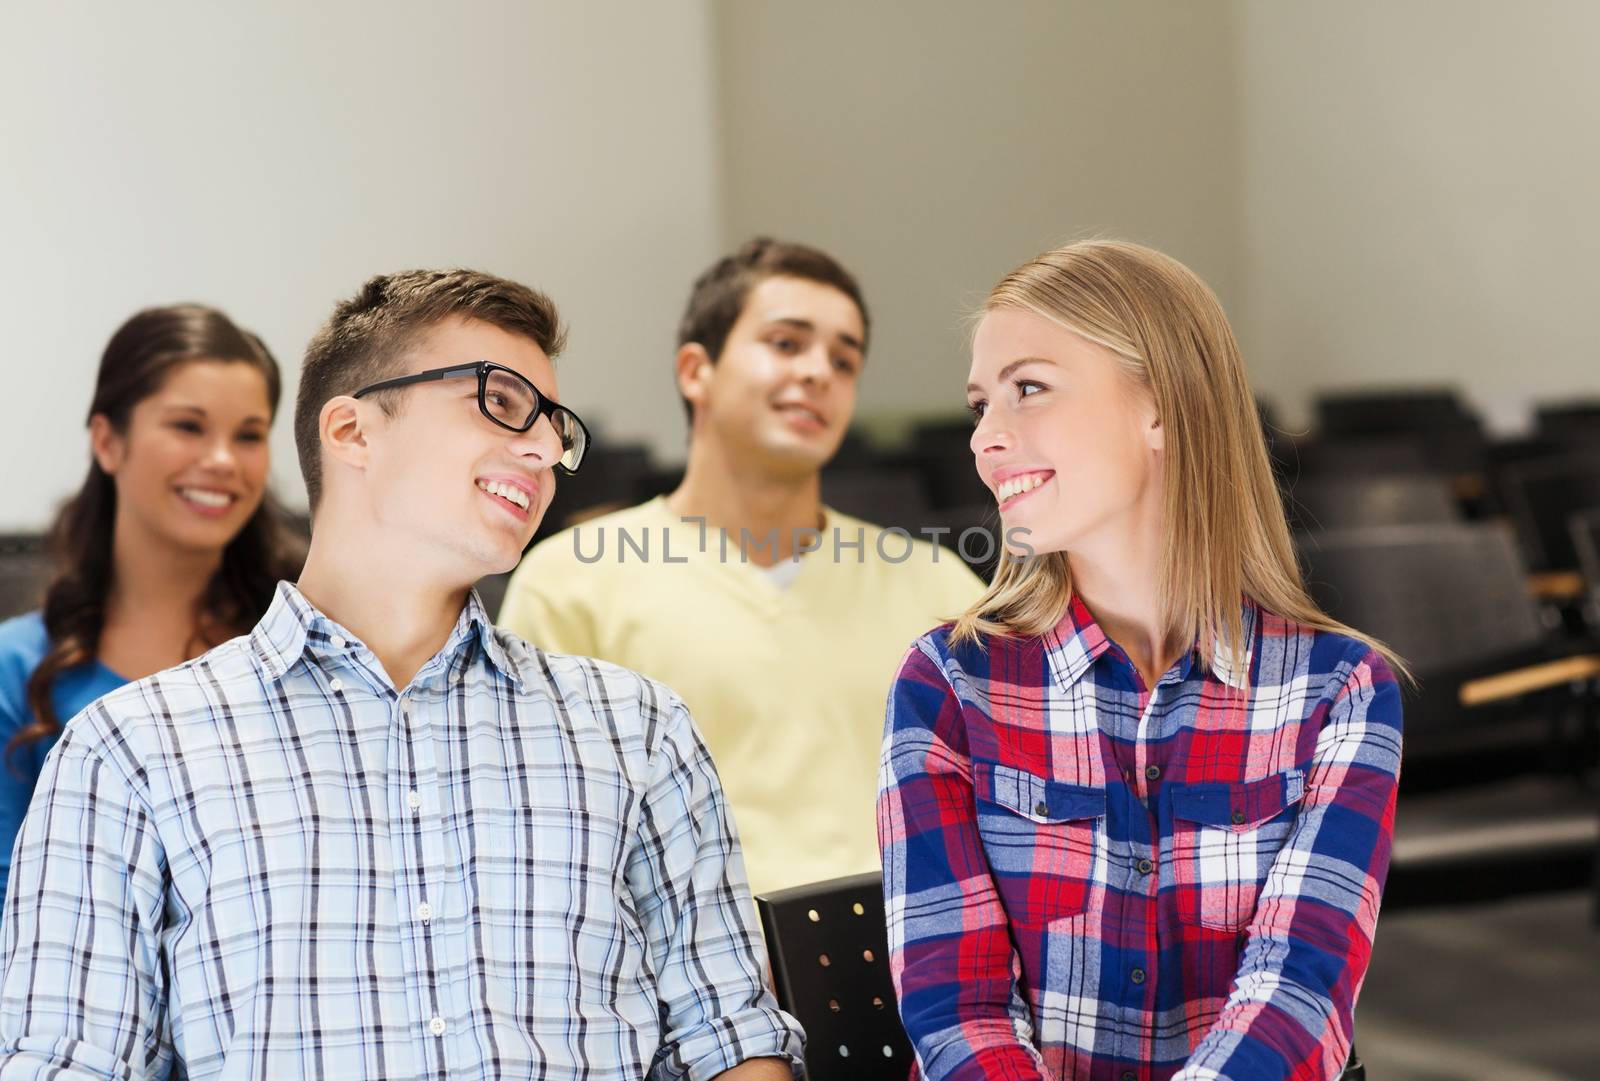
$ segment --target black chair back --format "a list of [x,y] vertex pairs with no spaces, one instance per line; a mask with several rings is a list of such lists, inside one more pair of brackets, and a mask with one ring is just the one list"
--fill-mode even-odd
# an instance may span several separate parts
[[44,536],[32,534],[0,535],[0,620],[31,611],[41,606],[44,590],[49,580],[51,565]]
[[1574,514],[1600,504],[1600,453],[1579,453],[1553,458],[1529,461],[1505,467],[1499,485],[1502,497],[1513,520],[1526,557],[1533,570],[1573,570],[1578,564],[1567,520]]
[[1329,476],[1303,480],[1292,487],[1286,500],[1289,517],[1298,529],[1308,531],[1395,525],[1423,525],[1462,521],[1463,515],[1448,479],[1441,476],[1421,473],[1396,476],[1375,477]]
[[1477,425],[1476,417],[1465,406],[1455,391],[1446,386],[1408,389],[1362,390],[1331,392],[1318,395],[1316,405],[1318,429],[1331,435],[1352,435],[1436,429]]
[[914,532],[919,529],[929,508],[922,474],[915,469],[880,466],[832,466],[823,470],[821,477],[822,498],[826,504],[842,512],[885,527],[898,527]]
[[1307,570],[1307,584],[1318,603],[1335,618],[1375,636],[1399,652],[1419,675],[1453,671],[1537,647],[1547,636],[1535,604],[1527,591],[1526,570],[1510,530],[1496,522],[1338,530],[1300,535],[1299,548]]
[[1535,412],[1535,428],[1540,435],[1570,444],[1600,443],[1600,401],[1588,401],[1538,406]]
[[901,1024],[888,967],[886,930],[880,873],[873,872],[779,891],[757,898],[779,1005],[799,1019],[807,1034],[807,1075],[813,1081],[880,1081],[908,1076],[912,1051]]

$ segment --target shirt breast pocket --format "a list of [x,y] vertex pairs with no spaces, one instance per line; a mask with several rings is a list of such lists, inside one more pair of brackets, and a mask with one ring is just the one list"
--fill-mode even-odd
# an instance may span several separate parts
[[974,760],[978,831],[1001,901],[1013,923],[1036,927],[1085,912],[1096,880],[1106,806],[1104,789],[1058,782],[1023,769],[994,762]]
[[1173,873],[1179,917],[1182,923],[1235,933],[1247,926],[1254,914],[1262,885],[1296,821],[1298,804],[1304,793],[1304,771],[1292,770],[1249,782],[1175,785],[1169,789],[1172,809],[1171,851],[1167,862]]

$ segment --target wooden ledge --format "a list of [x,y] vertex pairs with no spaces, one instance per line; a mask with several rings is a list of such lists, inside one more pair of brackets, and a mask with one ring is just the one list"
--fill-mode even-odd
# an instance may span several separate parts
[[1538,600],[1553,601],[1575,600],[1583,596],[1585,585],[1581,573],[1574,571],[1559,571],[1534,574],[1529,575],[1526,581],[1529,594]]
[[1544,663],[1469,681],[1461,685],[1458,698],[1462,705],[1470,707],[1511,699],[1521,695],[1571,682],[1600,677],[1600,655],[1582,655]]

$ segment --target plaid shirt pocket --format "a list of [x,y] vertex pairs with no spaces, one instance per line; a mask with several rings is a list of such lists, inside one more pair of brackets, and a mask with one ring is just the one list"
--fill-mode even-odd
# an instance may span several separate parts
[[1175,785],[1170,789],[1172,819],[1169,866],[1173,868],[1179,917],[1186,924],[1233,932],[1243,929],[1253,917],[1259,893],[1273,862],[1294,826],[1297,805],[1304,793],[1304,771],[1292,770],[1249,782]]
[[1097,850],[1107,808],[1104,789],[1061,783],[1016,767],[979,759],[974,761],[974,782],[977,799],[977,827],[997,890],[1010,920],[1021,925],[1037,927],[1085,912],[1097,869]]

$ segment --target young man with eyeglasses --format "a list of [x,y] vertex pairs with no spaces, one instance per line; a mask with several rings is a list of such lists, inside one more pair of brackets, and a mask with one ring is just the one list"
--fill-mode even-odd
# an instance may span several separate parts
[[662,680],[685,697],[713,755],[739,825],[751,884],[760,893],[879,868],[875,823],[876,775],[887,695],[908,642],[971,606],[982,584],[952,552],[843,514],[822,504],[819,472],[837,451],[853,416],[868,345],[868,312],[855,278],[830,255],[808,246],[758,238],[715,264],[696,281],[679,329],[675,377],[692,429],[684,481],[671,495],[595,520],[543,541],[524,560],[509,586],[500,622],[541,646],[606,659]]
[[588,439],[581,421],[557,401],[553,360],[564,338],[552,303],[526,286],[464,270],[375,277],[337,310],[307,349],[294,427],[315,520],[310,553],[298,585],[286,584],[253,633],[103,698],[69,724],[47,766],[21,833],[4,919],[4,977],[0,987],[0,1077],[532,1078],[780,1081],[800,1062],[802,1035],[763,985],[764,957],[720,784],[683,704],[665,687],[607,663],[543,652],[493,629],[470,584],[514,565],[549,502],[556,474],[579,470]]

